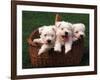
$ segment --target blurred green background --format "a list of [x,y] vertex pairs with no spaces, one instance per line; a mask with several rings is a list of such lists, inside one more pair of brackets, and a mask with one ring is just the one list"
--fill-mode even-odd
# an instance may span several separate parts
[[[32,31],[37,28],[42,26],[43,25],[54,25],[56,13],[52,12],[43,12],[27,11],[22,11],[22,68],[31,68],[32,66],[29,58],[28,51],[28,46],[27,39]],[[84,55],[82,60],[80,64],[81,65],[89,65],[89,14],[85,14],[69,13],[58,13],[62,18],[62,20],[67,21],[73,23],[81,23],[85,24],[86,28],[85,35],[86,33],[85,42],[85,46],[84,51],[85,55]]]

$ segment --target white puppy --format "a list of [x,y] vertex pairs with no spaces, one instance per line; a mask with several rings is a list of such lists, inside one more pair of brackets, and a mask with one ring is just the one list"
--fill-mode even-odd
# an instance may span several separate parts
[[56,40],[54,48],[54,52],[55,51],[61,52],[61,46],[64,45],[65,47],[65,54],[69,51],[71,50],[72,44],[72,40],[73,42],[72,37],[72,24],[68,22],[62,21],[58,21],[60,22],[56,22],[55,26],[56,24],[56,30],[55,28],[56,32]]
[[39,28],[40,38],[32,40],[37,43],[42,43],[43,44],[40,49],[38,53],[39,56],[40,54],[45,52],[49,50],[54,47],[54,46],[56,35],[54,28],[54,26],[43,26]]
[[85,25],[81,23],[75,23],[77,24],[73,24],[73,41],[75,41],[84,37],[85,35]]

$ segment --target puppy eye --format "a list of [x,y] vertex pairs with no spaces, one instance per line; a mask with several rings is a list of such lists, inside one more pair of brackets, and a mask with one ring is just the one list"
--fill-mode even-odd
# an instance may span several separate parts
[[63,28],[60,29],[63,30]]
[[54,35],[50,35],[53,37],[54,37]]
[[47,35],[48,34],[43,35],[46,37]]
[[78,33],[78,31],[74,32],[77,33]]

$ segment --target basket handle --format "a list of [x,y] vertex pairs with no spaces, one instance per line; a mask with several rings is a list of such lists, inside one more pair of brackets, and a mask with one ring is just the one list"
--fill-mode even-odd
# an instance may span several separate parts
[[56,23],[56,22],[61,21],[61,16],[58,14],[56,14],[55,21],[55,25]]

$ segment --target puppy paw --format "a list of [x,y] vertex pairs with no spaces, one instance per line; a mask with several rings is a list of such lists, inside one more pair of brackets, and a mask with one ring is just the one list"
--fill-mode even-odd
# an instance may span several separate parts
[[65,54],[67,54],[71,49],[71,47],[67,47],[69,48],[65,49]]
[[61,48],[57,47],[54,47],[54,51],[59,52],[61,52]]
[[44,52],[42,50],[39,50],[38,55],[40,55]]
[[34,39],[33,42],[38,42],[38,39]]

